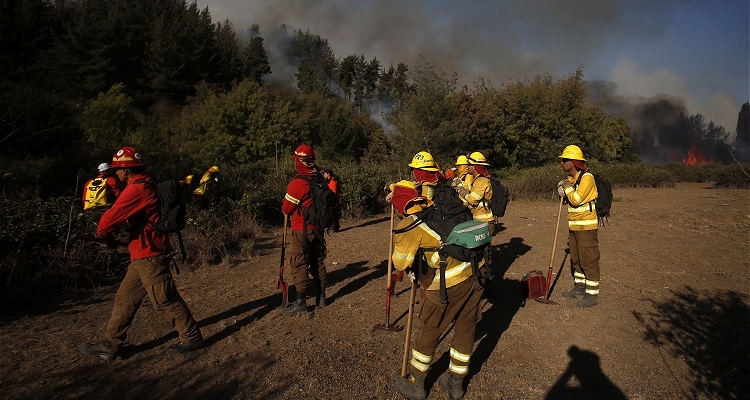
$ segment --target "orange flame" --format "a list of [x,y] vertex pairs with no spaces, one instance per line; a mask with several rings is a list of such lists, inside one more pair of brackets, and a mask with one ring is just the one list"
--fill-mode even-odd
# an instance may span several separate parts
[[694,145],[692,147],[688,152],[687,158],[683,159],[683,163],[689,165],[702,165],[712,163],[715,161],[712,159],[706,159],[703,155],[701,150]]

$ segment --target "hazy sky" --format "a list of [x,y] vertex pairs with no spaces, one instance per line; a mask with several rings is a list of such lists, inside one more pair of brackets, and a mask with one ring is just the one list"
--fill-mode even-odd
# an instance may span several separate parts
[[336,56],[342,58],[350,54],[364,55],[367,60],[377,57],[385,67],[402,61],[412,67],[420,54],[447,73],[458,73],[459,85],[471,84],[481,76],[497,87],[506,82],[547,73],[556,78],[566,77],[581,65],[587,81],[608,81],[620,99],[637,102],[665,95],[683,100],[689,114],[700,113],[734,133],[741,104],[750,100],[750,2],[746,0],[683,1],[659,0],[579,0],[557,1],[522,0],[265,0],[196,0],[201,9],[207,5],[215,22],[229,19],[238,33],[256,23],[260,26],[261,35],[286,24],[288,31],[307,30],[327,39]]

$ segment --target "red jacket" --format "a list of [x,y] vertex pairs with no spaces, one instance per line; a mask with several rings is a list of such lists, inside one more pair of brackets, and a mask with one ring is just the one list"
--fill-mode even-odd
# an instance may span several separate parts
[[[154,184],[134,183],[139,180],[151,180],[148,176],[143,174],[135,176],[120,194],[113,206],[104,213],[97,227],[96,234],[103,237],[111,234],[121,227],[122,222],[127,223],[131,228],[128,246],[132,260],[156,256],[164,252],[164,248],[171,252],[172,246],[168,234],[157,231],[153,225],[144,222],[147,219],[153,222],[159,222],[161,217],[160,212],[161,207]],[[141,238],[142,232],[145,236],[146,249],[142,249],[142,242]],[[141,228],[141,223],[143,223],[143,232]]]
[[[282,206],[282,212],[285,214],[291,214],[291,229],[295,231],[304,229],[304,218],[302,213],[304,209],[309,208],[312,204],[312,200],[308,181],[298,176],[290,182]],[[317,229],[314,225],[308,224],[307,229],[310,230]]]
[[328,183],[328,186],[338,199],[340,197],[340,193],[339,184],[336,178],[331,178]]

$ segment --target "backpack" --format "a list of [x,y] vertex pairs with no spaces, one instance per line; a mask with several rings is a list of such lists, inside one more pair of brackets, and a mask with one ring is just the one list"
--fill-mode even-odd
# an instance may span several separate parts
[[[451,228],[456,225],[473,219],[471,212],[463,203],[460,199],[455,189],[449,185],[445,184],[439,184],[433,187],[433,198],[432,200],[435,204],[435,210],[439,219],[447,222]],[[421,194],[421,185],[417,187],[417,191]]]
[[449,219],[443,219],[439,208],[432,206],[415,214],[417,221],[404,228],[394,231],[394,233],[402,233],[412,229],[422,223],[426,225],[440,236],[441,248],[425,248],[421,250],[428,250],[437,251],[440,257],[439,267],[440,279],[440,300],[442,304],[447,304],[447,289],[445,285],[445,273],[447,266],[447,256],[462,262],[471,262],[472,272],[472,279],[484,284],[485,278],[484,273],[479,271],[478,262],[478,257],[481,253],[486,263],[491,249],[491,237],[488,222],[470,220],[455,224]]
[[305,231],[308,224],[314,225],[317,229],[326,230],[332,228],[335,222],[335,210],[337,203],[337,199],[334,193],[322,179],[317,178],[313,180],[307,177],[301,177],[309,183],[311,200],[311,205],[303,211]]
[[106,178],[95,178],[86,183],[84,198],[84,210],[99,207],[104,207],[110,205],[107,200],[108,196],[108,190],[106,182]]
[[503,185],[496,179],[492,177],[488,177],[491,185],[492,197],[489,201],[489,207],[495,217],[499,218],[503,217],[510,199],[509,189]]
[[[597,174],[586,172],[582,172],[579,176],[575,184],[576,190],[580,184],[582,178],[585,173],[589,173],[594,177],[597,190],[599,196],[593,202],[595,206],[600,225],[604,226],[604,221],[607,221],[611,214],[611,207],[613,200],[613,195],[611,185],[610,183],[602,178]],[[588,205],[591,211],[591,204]]]
[[[157,196],[161,204],[160,213],[161,218],[159,222],[154,222],[147,220],[144,222],[151,225],[160,232],[168,234],[171,233],[177,233],[178,238],[181,250],[182,260],[186,259],[185,249],[182,241],[181,232],[184,228],[186,224],[186,205],[184,199],[184,190],[177,180],[168,180],[156,182],[145,180],[138,180],[133,183],[151,184],[155,186]],[[142,248],[146,248],[145,238],[142,231]],[[143,229],[143,223],[140,228]]]

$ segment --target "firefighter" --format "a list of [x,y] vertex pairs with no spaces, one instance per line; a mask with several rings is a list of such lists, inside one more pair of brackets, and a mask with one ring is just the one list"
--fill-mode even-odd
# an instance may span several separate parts
[[326,306],[326,296],[327,276],[325,263],[326,253],[326,246],[324,231],[313,225],[309,224],[305,225],[303,211],[311,206],[312,200],[308,179],[313,180],[318,179],[320,170],[315,163],[315,155],[313,150],[309,145],[303,144],[294,151],[293,156],[297,177],[292,180],[288,186],[282,205],[282,212],[286,215],[291,215],[291,228],[290,245],[288,250],[290,257],[290,265],[296,292],[296,302],[285,309],[281,313],[290,314],[307,312],[306,296],[312,292],[308,272],[313,276],[313,280],[318,286],[318,294],[316,298],[316,306],[321,309]]
[[[600,273],[600,254],[598,246],[598,217],[594,202],[598,196],[595,179],[592,174],[584,174],[588,170],[584,163],[586,161],[580,148],[575,145],[568,145],[559,157],[562,169],[568,174],[567,178],[558,182],[558,193],[568,204],[569,245],[572,275],[574,279],[574,289],[562,293],[562,297],[568,299],[581,299],[575,304],[579,307],[592,307],[598,304]],[[583,174],[578,186],[573,185],[577,182],[579,174]]]
[[461,199],[467,206],[471,210],[474,220],[488,222],[491,234],[494,234],[495,224],[495,219],[489,204],[492,197],[492,189],[489,177],[490,175],[486,167],[489,166],[484,155],[479,152],[473,152],[466,158],[469,163],[467,177],[463,185],[457,187],[458,192]]
[[439,183],[439,169],[431,154],[425,151],[421,151],[414,156],[411,162],[408,166],[412,168],[413,175],[415,180],[415,185],[421,188],[421,195],[430,200],[432,200],[434,196],[434,187]]
[[170,345],[167,349],[168,354],[179,354],[199,348],[203,343],[202,334],[187,305],[178,292],[172,276],[170,266],[172,247],[168,234],[160,232],[151,224],[146,223],[144,218],[157,223],[161,217],[161,206],[154,185],[139,182],[143,180],[151,180],[145,173],[145,161],[137,149],[127,146],[116,151],[111,164],[116,175],[126,186],[112,207],[104,213],[95,233],[101,237],[109,237],[124,224],[130,226],[129,248],[131,261],[115,296],[114,307],[103,338],[98,344],[84,343],[78,348],[82,353],[109,361],[114,359],[119,348],[126,339],[128,330],[138,309],[146,295],[157,310],[162,313],[179,335],[179,343]]
[[101,207],[102,208],[109,207],[115,202],[121,191],[119,182],[112,172],[111,166],[107,163],[101,163],[98,167],[98,175],[94,178],[86,182],[84,186],[84,192],[82,197],[84,210]]
[[188,193],[192,186],[194,175],[190,174],[191,175],[187,175],[184,179],[179,181],[179,183],[185,193]]
[[425,380],[432,363],[434,354],[440,338],[451,323],[455,321],[449,354],[451,359],[448,368],[438,379],[440,386],[447,391],[451,399],[461,399],[464,393],[463,380],[467,374],[474,345],[476,326],[481,318],[482,310],[480,301],[483,293],[483,288],[478,281],[472,278],[471,262],[460,262],[448,256],[446,270],[447,304],[440,304],[440,274],[435,272],[439,265],[439,256],[436,250],[441,246],[438,235],[422,222],[411,229],[407,228],[416,222],[417,218],[414,214],[434,204],[430,200],[419,194],[411,182],[401,181],[395,185],[390,199],[396,211],[403,217],[396,230],[405,230],[395,235],[392,257],[393,264],[397,270],[402,271],[412,266],[422,250],[427,262],[427,269],[420,279],[420,286],[427,289],[426,296],[419,318],[420,324],[415,336],[411,353],[410,372],[406,378],[400,377],[394,384],[399,393],[411,399],[426,399]]
[[471,187],[471,183],[473,179],[473,175],[469,174],[469,162],[467,156],[463,155],[459,155],[455,163],[455,171],[454,176],[451,181],[451,186],[453,186],[457,191],[459,187],[463,187],[468,190]]
[[192,201],[195,208],[199,210],[208,208],[216,192],[216,186],[219,181],[218,175],[220,171],[218,166],[211,166],[204,174],[199,182],[199,186],[193,191]]
[[324,180],[327,184],[336,197],[336,206],[333,211],[334,219],[333,232],[340,232],[341,202],[340,196],[341,192],[341,186],[338,177],[333,173],[332,169],[325,169],[322,174]]

